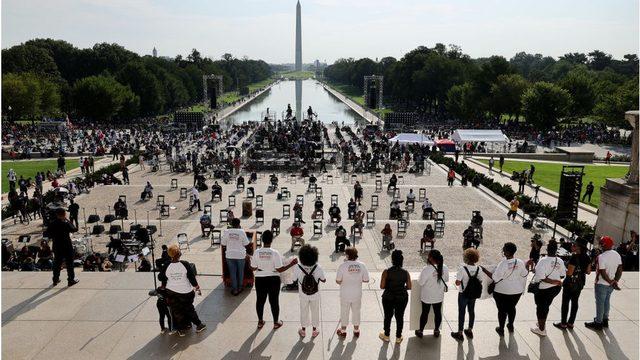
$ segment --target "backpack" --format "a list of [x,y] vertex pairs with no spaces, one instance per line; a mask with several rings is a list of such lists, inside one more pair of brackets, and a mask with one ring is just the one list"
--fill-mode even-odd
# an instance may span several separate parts
[[469,278],[467,285],[463,286],[463,290],[462,294],[469,299],[477,299],[481,297],[482,291],[482,283],[478,277],[479,272],[480,268],[478,266],[476,273],[472,276],[466,266],[462,267],[464,268]]
[[317,265],[312,268],[310,272],[305,271],[303,267],[299,265],[300,270],[304,273],[304,276],[301,285],[302,292],[307,295],[312,295],[318,292],[318,283],[313,275],[314,270],[316,269]]

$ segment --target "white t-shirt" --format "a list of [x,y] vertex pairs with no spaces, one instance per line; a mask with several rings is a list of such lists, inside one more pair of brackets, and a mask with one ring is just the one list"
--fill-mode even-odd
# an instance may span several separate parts
[[494,292],[507,295],[523,294],[526,286],[528,271],[523,261],[519,259],[503,259],[496,267],[492,275],[492,279],[496,283]]
[[464,268],[466,267],[468,271],[471,276],[475,276],[478,270],[477,278],[481,279],[481,274],[482,270],[479,270],[479,267],[475,265],[468,265],[464,264],[459,266],[456,276],[456,280],[462,283],[459,287],[459,292],[463,292],[467,284],[469,279],[469,275],[467,273]]
[[167,268],[165,273],[167,277],[167,281],[166,288],[174,292],[184,294],[189,293],[194,289],[190,282],[187,276],[187,270],[185,266],[180,262],[176,262],[170,264]]
[[279,276],[279,273],[275,270],[283,266],[282,257],[278,251],[271,248],[264,248],[264,247],[255,251],[252,257],[251,266],[259,269],[254,273],[255,277]]
[[[535,268],[535,275],[532,281],[536,282],[540,281],[546,277],[547,279],[552,280],[562,280],[566,275],[566,268],[564,264],[563,260],[557,257],[553,257],[545,256],[539,260]],[[546,282],[540,282],[539,289],[547,289],[552,287],[557,286]]]
[[[622,264],[621,257],[617,251],[613,250],[607,250],[598,256],[598,271],[604,269],[610,279],[614,279],[618,266]],[[597,284],[600,284],[609,286],[609,283],[604,280],[602,276],[598,276],[598,280]]]
[[444,300],[445,285],[449,280],[449,270],[447,266],[443,264],[442,279],[439,279],[436,267],[430,264],[428,264],[423,268],[418,281],[421,287],[421,302],[428,304],[433,304],[440,303]]
[[[305,275],[303,271],[299,268],[302,267],[308,273],[310,273],[313,266],[310,267],[299,264],[299,265],[295,266],[294,275],[294,280],[298,280],[299,295],[302,297],[306,297],[310,300],[318,299],[320,295],[320,291],[319,291],[312,295],[307,295],[303,293],[301,284]],[[324,271],[320,265],[316,263],[316,267],[312,274],[316,280],[318,282],[322,280],[326,280]]]
[[244,259],[246,255],[246,250],[245,246],[250,243],[247,237],[245,232],[241,229],[237,229],[228,229],[224,231],[221,241],[221,245],[226,247],[226,258],[231,259]]
[[357,301],[361,299],[362,295],[362,282],[369,282],[369,273],[364,263],[357,261],[345,261],[338,267],[336,275],[336,280],[341,281],[340,288],[340,297],[342,301]]

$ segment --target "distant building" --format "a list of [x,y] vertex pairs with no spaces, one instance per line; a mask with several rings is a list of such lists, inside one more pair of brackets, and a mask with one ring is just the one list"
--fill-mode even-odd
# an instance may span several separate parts
[[157,57],[157,51],[155,47],[154,46],[152,53],[153,57]]
[[320,62],[317,58],[314,63],[314,65],[316,68],[316,69],[320,67]]

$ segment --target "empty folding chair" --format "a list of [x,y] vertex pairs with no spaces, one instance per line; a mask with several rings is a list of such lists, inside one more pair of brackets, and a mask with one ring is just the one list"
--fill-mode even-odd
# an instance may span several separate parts
[[377,192],[381,192],[382,190],[382,180],[378,179],[376,179],[375,184],[375,191]]
[[366,225],[369,226],[375,226],[376,219],[375,218],[375,211],[371,210],[368,210],[366,214]]
[[357,176],[356,174],[352,174],[351,176],[351,180],[350,183],[353,184],[357,181]]
[[169,217],[170,215],[170,208],[168,204],[162,204],[160,208],[160,216],[163,217]]
[[419,195],[418,200],[420,201],[424,201],[426,197],[426,189],[424,188],[419,188]]
[[181,248],[186,245],[186,248],[190,250],[190,247],[187,235],[186,233],[180,233],[178,234],[177,235],[177,242],[179,246],[179,249],[183,249]]
[[157,195],[156,200],[156,208],[160,208],[163,204],[164,206],[165,196],[166,195]]
[[217,229],[213,229],[211,233],[211,246],[218,244],[218,245],[221,244],[221,230]]
[[220,210],[220,222],[221,224],[229,222],[228,221],[228,210],[224,209],[222,210]]
[[256,224],[260,224],[264,223],[264,210],[262,209],[256,209]]
[[331,205],[338,205],[338,195],[336,194],[332,194],[331,197]]
[[322,235],[323,233],[322,224],[322,220],[314,220],[313,223],[313,235]]
[[178,180],[176,178],[172,178],[171,180],[171,184],[170,189],[173,190],[177,189],[178,187]]
[[210,216],[212,215],[212,206],[210,205],[205,205],[204,208],[204,214],[206,214]]
[[329,184],[333,184],[333,175],[327,175],[326,178],[326,183]]
[[231,207],[235,207],[236,203],[236,199],[235,195],[229,195],[228,198],[228,206]]
[[372,195],[371,198],[371,207],[373,208],[377,208],[379,205],[379,199],[378,195]]
[[179,199],[187,199],[187,188],[183,187],[181,188],[180,189],[180,195]]
[[398,219],[397,222],[397,236],[406,236],[406,232],[407,222],[403,219]]
[[320,200],[323,196],[323,192],[322,187],[317,187],[315,191],[316,197],[316,198],[320,198]]
[[256,207],[262,207],[263,205],[263,196],[261,195],[257,195],[256,198]]
[[297,195],[296,197],[296,201],[297,205],[299,203],[300,205],[304,205],[304,195]]
[[290,217],[290,205],[288,204],[283,204],[283,218],[287,218]]

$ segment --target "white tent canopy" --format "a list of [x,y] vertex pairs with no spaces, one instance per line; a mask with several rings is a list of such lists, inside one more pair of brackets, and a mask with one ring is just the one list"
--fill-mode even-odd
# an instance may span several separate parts
[[454,141],[460,144],[468,142],[477,142],[500,143],[504,143],[509,141],[506,135],[500,130],[485,130],[463,129],[455,130],[451,137]]
[[435,143],[430,136],[422,134],[410,133],[400,133],[394,137],[389,140],[392,144],[393,143],[397,142],[401,144],[417,144],[433,146]]

